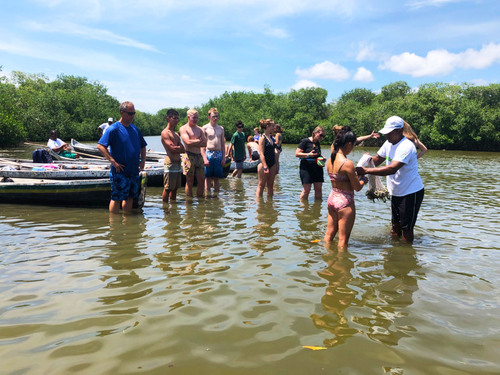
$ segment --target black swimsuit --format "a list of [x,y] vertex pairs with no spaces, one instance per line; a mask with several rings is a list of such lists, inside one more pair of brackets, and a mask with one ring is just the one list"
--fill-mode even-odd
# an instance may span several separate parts
[[276,148],[275,144],[269,141],[267,137],[264,136],[264,156],[268,169],[269,169],[276,164],[275,153],[275,148]]

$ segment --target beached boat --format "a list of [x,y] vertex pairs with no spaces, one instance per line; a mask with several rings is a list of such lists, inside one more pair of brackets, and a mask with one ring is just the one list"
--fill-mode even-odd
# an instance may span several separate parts
[[[244,161],[243,164],[243,173],[257,173],[257,169],[258,165],[260,162],[260,160],[253,160],[251,161]],[[235,170],[235,162],[233,161],[232,160],[229,171],[232,172]]]
[[[87,154],[97,156],[102,156],[96,145],[89,145],[81,143],[73,139],[72,138],[70,143],[73,149],[78,153]],[[147,151],[146,156],[146,161],[156,161],[163,160],[167,153],[161,152]]]
[[[92,206],[105,207],[109,205],[111,188],[109,179],[73,180],[28,179],[26,178],[7,178],[0,179],[0,203],[23,204],[58,205],[83,207]],[[134,202],[134,208],[141,208],[144,204],[146,189],[146,182],[147,178],[145,173],[141,173],[141,182],[140,195]]]
[[[110,170],[109,161],[105,164],[100,164],[66,163],[68,162],[45,164],[15,161],[7,159],[0,159],[0,177],[61,180],[78,180],[101,179],[109,178]],[[159,164],[147,164],[145,170],[148,177],[147,182],[149,186],[163,186],[163,165]]]

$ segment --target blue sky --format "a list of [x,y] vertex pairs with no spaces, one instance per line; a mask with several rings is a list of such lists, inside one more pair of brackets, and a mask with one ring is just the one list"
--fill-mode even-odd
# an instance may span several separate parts
[[362,87],[378,92],[384,85],[401,80],[413,87],[432,82],[487,84],[500,82],[500,0],[215,0],[78,0],[14,0],[0,2],[0,63],[3,67],[0,76],[17,70],[27,73],[42,73],[54,80],[60,74],[82,76],[106,85],[109,94],[121,101],[132,100],[138,110],[153,113],[162,108],[197,106],[227,91],[245,91],[262,92],[266,85],[276,93],[304,87],[322,87],[328,91],[328,102],[338,98],[343,92]]

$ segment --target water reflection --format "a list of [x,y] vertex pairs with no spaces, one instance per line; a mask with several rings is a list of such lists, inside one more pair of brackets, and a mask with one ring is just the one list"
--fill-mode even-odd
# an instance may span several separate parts
[[313,314],[311,317],[315,326],[331,333],[335,336],[329,339],[324,339],[324,346],[331,347],[344,343],[346,339],[358,333],[357,329],[349,327],[348,319],[345,315],[345,310],[350,307],[356,297],[357,292],[350,286],[353,278],[351,271],[353,269],[356,257],[347,252],[337,252],[333,250],[328,250],[327,254],[322,257],[328,265],[317,274],[328,282],[324,295],[321,300],[321,303],[325,312],[324,315]]
[[[327,246],[327,253],[322,257],[328,265],[317,274],[328,282],[324,295],[321,300],[325,315],[315,314],[311,315],[314,325],[331,333],[335,336],[324,340],[324,345],[330,347],[345,343],[346,339],[358,333],[364,333],[373,340],[396,346],[401,338],[410,336],[417,328],[407,324],[400,324],[401,321],[409,316],[408,306],[413,305],[413,295],[418,289],[417,279],[425,277],[423,273],[417,274],[420,269],[417,260],[415,251],[411,246],[391,247],[382,251],[382,260],[372,261],[362,261],[349,252],[338,252],[333,248]],[[366,311],[372,312],[367,316]]]
[[102,260],[103,264],[109,267],[109,271],[102,272],[101,279],[106,285],[103,288],[116,290],[114,294],[102,296],[97,300],[105,305],[113,306],[113,310],[108,310],[107,313],[112,314],[131,314],[139,311],[139,305],[134,303],[131,307],[127,302],[145,297],[152,292],[152,288],[138,289],[132,287],[145,281],[140,275],[140,269],[146,268],[151,265],[151,260],[144,254],[138,250],[139,246],[140,235],[145,231],[145,224],[143,215],[119,215],[111,214],[109,220],[109,244],[106,249],[105,254]]
[[267,197],[266,201],[262,196],[256,199],[257,208],[256,211],[256,216],[257,222],[253,229],[251,236],[252,240],[250,246],[260,252],[263,253],[280,249],[280,246],[275,237],[279,231],[279,227],[275,225],[277,221],[279,213],[276,207],[276,203],[273,198]]

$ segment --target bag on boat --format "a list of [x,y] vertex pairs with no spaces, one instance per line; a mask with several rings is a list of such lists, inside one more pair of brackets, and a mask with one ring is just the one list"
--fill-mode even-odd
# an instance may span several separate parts
[[[368,179],[368,189],[366,193],[366,196],[373,201],[376,199],[381,199],[385,202],[386,200],[390,199],[390,195],[387,189],[382,182],[379,176],[367,174],[366,176]],[[357,164],[358,167],[362,167],[375,168],[375,165],[370,155],[368,154],[364,154]]]
[[32,158],[34,163],[52,163],[53,161],[52,157],[48,151],[44,149],[36,149],[32,154]]

